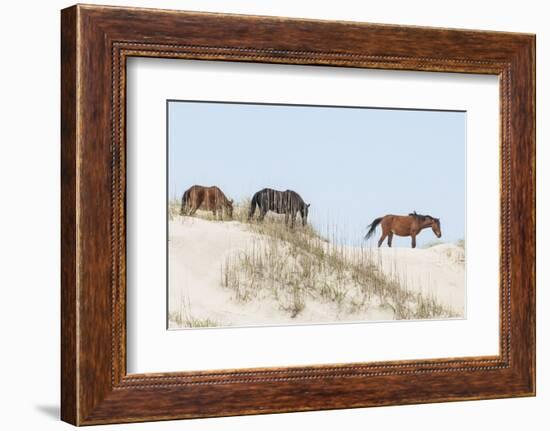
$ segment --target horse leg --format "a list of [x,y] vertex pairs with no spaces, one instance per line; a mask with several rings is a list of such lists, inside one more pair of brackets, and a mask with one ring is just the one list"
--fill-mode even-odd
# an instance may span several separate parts
[[387,235],[387,234],[388,233],[383,231],[381,237],[378,242],[378,247],[380,248]]
[[263,221],[265,216],[267,212],[267,210],[264,210],[262,207],[259,218],[259,222],[262,222]]
[[296,213],[296,211],[292,211],[291,214],[291,229],[293,229],[295,225]]
[[204,198],[198,197],[197,198],[194,202],[193,201],[192,208],[190,214],[192,217],[201,206],[203,204]]
[[411,244],[413,249],[416,248],[416,235],[414,234],[415,235],[411,235],[412,239]]
[[388,234],[388,247],[390,247],[391,249],[392,246],[393,232],[390,231]]
[[186,212],[186,204],[183,200],[183,199],[182,197],[182,202],[180,210],[180,215],[185,216]]

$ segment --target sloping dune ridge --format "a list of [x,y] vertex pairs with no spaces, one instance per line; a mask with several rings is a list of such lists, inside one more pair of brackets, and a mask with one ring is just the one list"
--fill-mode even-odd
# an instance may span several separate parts
[[426,249],[351,247],[335,247],[310,229],[307,233],[300,227],[291,232],[280,223],[269,227],[235,221],[216,221],[195,217],[175,216],[169,222],[169,328],[278,325],[356,321],[381,321],[403,319],[462,318],[465,311],[465,268],[464,249],[454,244],[441,244]]

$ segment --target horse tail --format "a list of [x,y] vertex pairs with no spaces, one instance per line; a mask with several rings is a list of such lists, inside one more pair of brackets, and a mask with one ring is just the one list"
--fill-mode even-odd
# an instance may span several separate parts
[[259,198],[260,192],[258,192],[253,195],[250,205],[250,208],[248,216],[248,220],[250,220],[254,214],[256,210],[256,206],[260,207],[259,200]]
[[378,217],[380,218],[376,218],[368,227],[369,229],[367,233],[364,238],[366,240],[368,240],[374,233],[376,228],[380,223],[382,221],[383,217]]
[[184,215],[187,204],[189,199],[190,189],[187,189],[184,193],[182,198],[181,211],[181,215]]

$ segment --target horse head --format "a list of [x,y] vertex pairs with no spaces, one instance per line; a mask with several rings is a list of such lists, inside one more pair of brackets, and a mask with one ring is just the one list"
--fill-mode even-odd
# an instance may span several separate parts
[[438,218],[431,217],[431,224],[432,230],[437,237],[440,238],[441,238],[442,234],[441,233],[440,219]]

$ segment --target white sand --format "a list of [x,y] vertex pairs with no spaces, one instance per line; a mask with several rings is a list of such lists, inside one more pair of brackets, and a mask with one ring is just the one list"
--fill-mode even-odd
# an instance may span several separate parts
[[[273,299],[265,298],[244,303],[236,301],[233,297],[233,292],[221,286],[221,268],[227,256],[250,247],[253,242],[262,241],[262,237],[249,231],[246,225],[235,221],[218,222],[188,217],[176,217],[169,225],[169,313],[181,312],[194,319],[210,319],[219,325],[246,326],[318,322],[384,320],[393,320],[393,311],[383,305],[374,303],[361,313],[343,315],[334,304],[309,300],[304,310],[293,318]],[[412,290],[435,297],[438,302],[460,313],[464,312],[465,296],[465,282],[464,253],[461,248],[450,244],[443,244],[426,249],[391,248],[369,249],[374,259],[385,273],[398,277],[401,284]],[[170,319],[170,328],[179,328],[178,324]]]
[[415,249],[409,248],[395,248],[382,247],[371,251],[379,257],[373,258],[379,261],[384,272],[388,274],[396,275],[402,284],[408,289],[421,292],[425,295],[437,298],[438,302],[452,308],[458,312],[464,311],[465,300],[466,296],[465,279],[464,249],[452,244],[443,244],[424,249],[420,248]]

